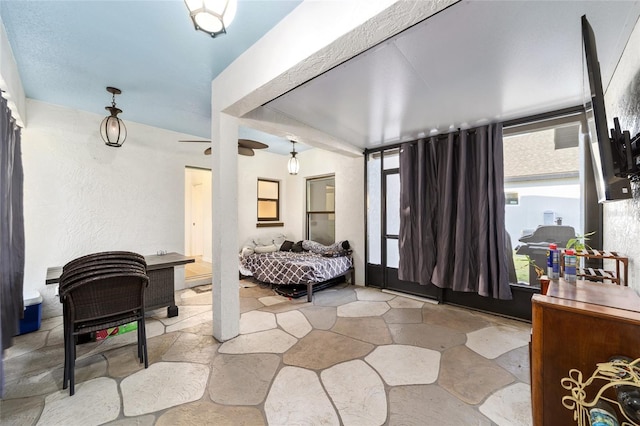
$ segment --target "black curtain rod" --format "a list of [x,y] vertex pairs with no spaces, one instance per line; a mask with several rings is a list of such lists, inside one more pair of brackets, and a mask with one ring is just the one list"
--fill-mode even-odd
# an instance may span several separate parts
[[462,129],[458,128],[457,130],[446,133],[442,133],[423,137],[407,141],[392,144],[381,147],[369,149],[365,149],[362,154],[376,153],[374,152],[383,151],[396,149],[407,143],[415,143],[421,140],[428,140],[434,138],[439,139],[439,140],[448,138],[450,134],[456,132],[465,131],[469,134],[476,134],[476,128],[466,129]]
[[554,118],[582,113],[584,112],[584,107],[581,105],[577,105],[571,107],[544,113],[532,115],[503,122],[503,128],[507,128],[521,125],[525,124],[529,124]]

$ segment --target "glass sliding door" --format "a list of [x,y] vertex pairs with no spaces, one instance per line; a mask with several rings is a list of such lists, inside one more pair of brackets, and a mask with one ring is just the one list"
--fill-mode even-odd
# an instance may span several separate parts
[[[385,226],[384,230],[385,264],[385,288],[415,295],[432,298],[439,298],[441,291],[435,286],[431,284],[427,285],[423,285],[413,282],[398,279],[399,255],[400,208],[400,177],[398,168],[391,169],[384,170],[384,180],[383,191],[385,202],[384,207],[385,218],[384,222]],[[397,156],[397,151],[390,154]],[[385,152],[385,159],[388,157]]]
[[366,155],[366,177],[367,181],[366,200],[366,270],[365,275],[366,285],[381,288],[384,286],[384,279],[382,261],[382,186],[382,157],[380,152]]
[[423,286],[417,283],[398,280],[399,253],[400,205],[399,148],[392,148],[367,154],[367,246],[366,281],[367,285],[433,298],[439,298],[439,289],[433,285]]

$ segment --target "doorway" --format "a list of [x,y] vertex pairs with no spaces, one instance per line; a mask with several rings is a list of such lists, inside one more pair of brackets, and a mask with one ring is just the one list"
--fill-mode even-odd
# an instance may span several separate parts
[[196,259],[195,263],[185,265],[185,279],[187,287],[211,283],[212,265],[212,243],[211,239],[212,209],[211,186],[212,178],[211,169],[185,167],[185,254]]

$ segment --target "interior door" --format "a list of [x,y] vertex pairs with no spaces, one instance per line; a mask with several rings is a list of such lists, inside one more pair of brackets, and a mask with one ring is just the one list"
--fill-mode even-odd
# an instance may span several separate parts
[[191,196],[191,239],[190,256],[202,256],[204,249],[204,228],[203,224],[204,214],[204,208],[203,185],[200,183],[196,183],[192,185]]

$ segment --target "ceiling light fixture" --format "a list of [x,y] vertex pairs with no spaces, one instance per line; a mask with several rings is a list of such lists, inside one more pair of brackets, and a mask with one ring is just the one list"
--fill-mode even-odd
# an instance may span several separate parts
[[295,144],[296,142],[292,140],[291,142],[293,146],[293,150],[291,153],[291,157],[288,162],[288,170],[289,174],[294,175],[296,175],[299,171],[299,161],[296,157]]
[[235,16],[237,8],[237,0],[184,0],[196,30],[202,31],[208,34],[213,38],[221,34],[225,34],[227,28],[231,23]]
[[120,147],[125,141],[127,134],[126,128],[123,122],[117,115],[123,111],[116,107],[115,98],[115,94],[121,94],[121,90],[113,87],[107,87],[106,90],[112,94],[112,105],[104,108],[109,111],[111,115],[104,118],[100,126],[100,130],[101,136],[106,145],[114,147]]

